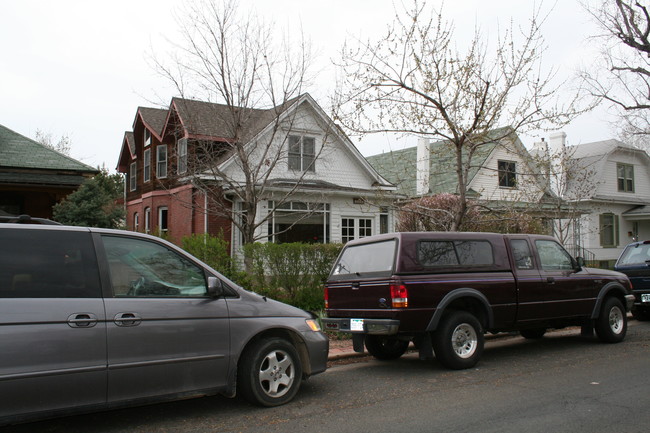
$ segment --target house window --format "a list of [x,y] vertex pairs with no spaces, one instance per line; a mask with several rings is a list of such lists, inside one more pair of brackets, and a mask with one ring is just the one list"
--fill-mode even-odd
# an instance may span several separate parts
[[625,164],[617,164],[617,177],[618,191],[623,192],[634,192],[634,174],[633,165]]
[[177,145],[178,147],[177,152],[178,156],[177,169],[179,174],[185,173],[187,170],[187,139],[180,139]]
[[150,233],[151,227],[151,210],[148,206],[146,209],[145,207],[145,233]]
[[136,180],[137,170],[137,166],[136,162],[134,162],[130,164],[129,175],[129,179],[130,191],[135,191],[136,189],[137,184]]
[[150,149],[146,149],[144,152],[143,159],[144,166],[143,173],[143,181],[145,182],[149,182],[151,177],[151,154]]
[[354,218],[344,217],[341,221],[341,238],[343,244],[355,239],[358,239],[372,235],[372,219],[368,218]]
[[499,187],[508,188],[516,188],[516,163],[512,161],[506,161],[498,160],[498,171]]
[[289,154],[288,165],[290,170],[307,171],[315,172],[315,140],[313,137],[295,136],[289,136]]
[[145,128],[144,132],[144,136],[143,140],[144,144],[144,147],[147,147],[151,145],[151,134],[149,130]]
[[139,229],[139,214],[136,212],[133,217],[133,229],[134,231],[138,231]]
[[272,201],[268,201],[268,206],[269,212],[274,212],[268,223],[268,242],[283,243],[297,242],[314,243],[326,243],[330,242],[330,208],[329,204],[317,203],[293,202],[288,202],[277,205]]
[[156,149],[157,157],[157,163],[156,172],[158,178],[167,178],[167,145],[158,145]]
[[158,229],[160,233],[164,233],[168,231],[168,208],[166,207],[159,207],[158,210]]
[[605,214],[601,214],[599,218],[600,228],[600,242],[602,247],[617,247],[619,243],[619,232],[618,215],[609,213]]
[[378,233],[383,234],[388,233],[388,211],[389,213],[388,207],[381,207],[380,210],[380,227],[379,225],[380,232]]

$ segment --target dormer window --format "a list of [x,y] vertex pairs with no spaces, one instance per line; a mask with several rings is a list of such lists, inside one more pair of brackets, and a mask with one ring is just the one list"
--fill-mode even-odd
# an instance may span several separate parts
[[617,183],[619,192],[634,192],[634,169],[633,165],[627,164],[617,164]]
[[151,134],[149,130],[145,128],[144,131],[144,138],[143,143],[144,141],[144,147],[147,147],[151,145]]
[[143,182],[149,182],[151,178],[151,149],[145,149],[143,155]]
[[289,136],[288,166],[290,170],[315,172],[315,138],[302,136]]
[[499,187],[504,188],[516,188],[516,163],[512,161],[508,161],[498,160],[498,173]]
[[158,145],[156,149],[157,154],[156,159],[157,166],[156,167],[156,174],[158,178],[167,178],[167,145]]

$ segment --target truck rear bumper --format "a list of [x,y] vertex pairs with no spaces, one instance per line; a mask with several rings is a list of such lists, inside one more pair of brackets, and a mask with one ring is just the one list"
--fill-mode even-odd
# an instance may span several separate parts
[[323,318],[322,321],[324,330],[353,333],[379,335],[392,335],[397,334],[399,328],[400,322],[399,320],[387,319],[366,319],[344,318]]

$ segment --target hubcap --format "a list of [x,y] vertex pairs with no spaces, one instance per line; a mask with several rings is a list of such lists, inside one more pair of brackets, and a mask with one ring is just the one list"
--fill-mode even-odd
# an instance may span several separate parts
[[279,350],[274,350],[265,356],[260,366],[259,376],[259,382],[264,393],[271,397],[276,398],[281,397],[289,391],[295,379],[295,372],[292,358],[284,351]]
[[461,358],[470,358],[474,353],[477,346],[477,335],[473,327],[466,323],[461,323],[453,330],[451,341],[454,352]]
[[615,306],[610,310],[609,317],[609,323],[611,331],[616,334],[620,334],[623,330],[623,323],[624,321],[622,312],[619,308]]

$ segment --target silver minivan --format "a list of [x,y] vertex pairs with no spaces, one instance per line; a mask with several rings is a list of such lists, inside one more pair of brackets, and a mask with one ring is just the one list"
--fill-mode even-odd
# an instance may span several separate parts
[[78,412],[219,393],[232,397],[237,392],[253,403],[265,406],[276,406],[290,401],[297,393],[301,380],[326,369],[329,342],[310,313],[247,291],[172,244],[153,236],[123,231],[75,227],[0,224],[0,424]]

